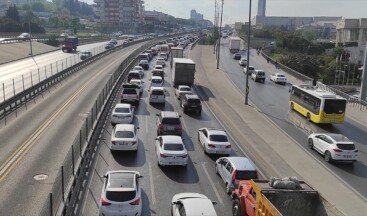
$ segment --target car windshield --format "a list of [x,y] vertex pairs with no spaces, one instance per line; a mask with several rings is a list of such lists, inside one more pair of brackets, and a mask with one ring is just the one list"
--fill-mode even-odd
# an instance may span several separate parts
[[163,81],[160,79],[152,79],[152,82],[155,83],[161,83]]
[[284,75],[280,74],[278,74],[277,77],[286,77]]
[[163,145],[164,149],[164,150],[175,151],[182,151],[184,149],[182,144],[173,144],[167,143]]
[[169,124],[176,125],[180,124],[180,119],[178,118],[163,118],[162,123],[165,124]]
[[130,109],[128,108],[119,107],[115,109],[115,112],[118,113],[130,113]]
[[324,110],[325,113],[328,114],[343,114],[345,112],[346,106],[346,100],[329,99],[325,99]]
[[191,89],[187,87],[184,87],[179,89],[182,91],[191,91]]
[[265,73],[260,71],[259,73],[258,71],[258,75],[263,76],[265,75]]
[[164,95],[164,92],[161,90],[152,90],[151,93],[153,95]]
[[129,201],[135,198],[136,194],[136,193],[135,189],[134,191],[107,191],[106,194],[106,198],[111,201],[118,202],[122,202]]
[[255,171],[238,171],[237,169],[236,178],[236,179],[243,180],[257,179],[258,178],[257,176],[257,172]]
[[221,142],[228,142],[227,136],[223,135],[210,135],[209,137],[210,141]]
[[342,150],[355,150],[355,145],[353,144],[337,144],[337,147]]
[[191,104],[199,105],[201,102],[199,99],[188,99],[188,103]]
[[134,133],[131,131],[116,131],[115,136],[117,138],[134,138]]

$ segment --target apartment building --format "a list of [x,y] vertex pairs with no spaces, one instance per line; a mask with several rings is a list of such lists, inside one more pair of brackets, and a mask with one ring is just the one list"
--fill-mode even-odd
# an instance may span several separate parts
[[133,33],[138,32],[140,27],[143,20],[143,14],[144,8],[142,0],[94,0],[94,8],[97,18],[97,25],[103,29],[107,31],[122,31],[126,33]]
[[337,21],[336,26],[336,45],[342,45],[346,51],[347,49],[351,55],[350,61],[356,63],[359,61],[363,62],[364,55],[364,51],[366,46],[367,38],[367,18],[362,18],[358,19],[342,19]]

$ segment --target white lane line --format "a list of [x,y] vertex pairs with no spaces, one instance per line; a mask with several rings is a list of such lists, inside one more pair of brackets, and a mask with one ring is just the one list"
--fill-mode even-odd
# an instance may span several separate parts
[[219,203],[223,205],[224,205],[220,195],[219,194],[219,193],[215,186],[213,181],[212,180],[212,179],[209,174],[204,164],[205,164],[205,162],[201,164],[206,175],[209,181],[209,182],[213,189],[217,197]]
[[145,123],[146,129],[145,127],[147,133],[148,131],[148,117],[146,114],[145,119]]
[[149,163],[149,169],[150,183],[151,193],[152,199],[152,203],[154,207],[156,203],[155,189],[154,188],[153,179],[153,175],[152,170],[151,163]]

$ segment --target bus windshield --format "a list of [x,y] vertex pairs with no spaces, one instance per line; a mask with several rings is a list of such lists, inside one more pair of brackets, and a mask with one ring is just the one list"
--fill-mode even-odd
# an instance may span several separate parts
[[326,99],[325,98],[324,111],[327,114],[343,114],[345,112],[346,106],[346,100],[327,99]]

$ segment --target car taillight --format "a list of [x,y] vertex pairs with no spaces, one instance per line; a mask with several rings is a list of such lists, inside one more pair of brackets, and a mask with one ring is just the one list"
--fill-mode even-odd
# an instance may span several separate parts
[[114,141],[110,142],[114,145],[116,144],[116,141]]
[[354,150],[354,152],[358,152],[358,150]]
[[182,130],[182,126],[181,123],[178,127],[178,129]]
[[159,129],[163,129],[163,124],[161,122],[159,125]]
[[136,99],[140,100],[139,99],[139,95],[136,95]]
[[214,148],[217,147],[213,144],[208,144],[208,147],[210,148]]
[[342,150],[338,149],[333,149],[333,151],[338,152],[342,152]]
[[168,157],[167,156],[161,153],[160,152],[160,157],[164,158]]
[[109,206],[112,204],[108,202],[107,202],[102,196],[100,200],[103,207],[104,206]]
[[188,154],[186,154],[184,155],[178,157],[187,158],[188,156]]
[[132,141],[132,145],[135,145],[137,142],[138,141]]
[[237,171],[236,169],[233,173],[232,178],[232,184],[235,184],[235,179],[237,172]]
[[201,101],[199,104],[198,102],[198,106],[202,106],[202,105]]
[[138,198],[138,199],[130,203],[130,205],[139,205],[140,203],[140,198]]
[[225,147],[226,149],[231,148],[231,145],[228,145]]

